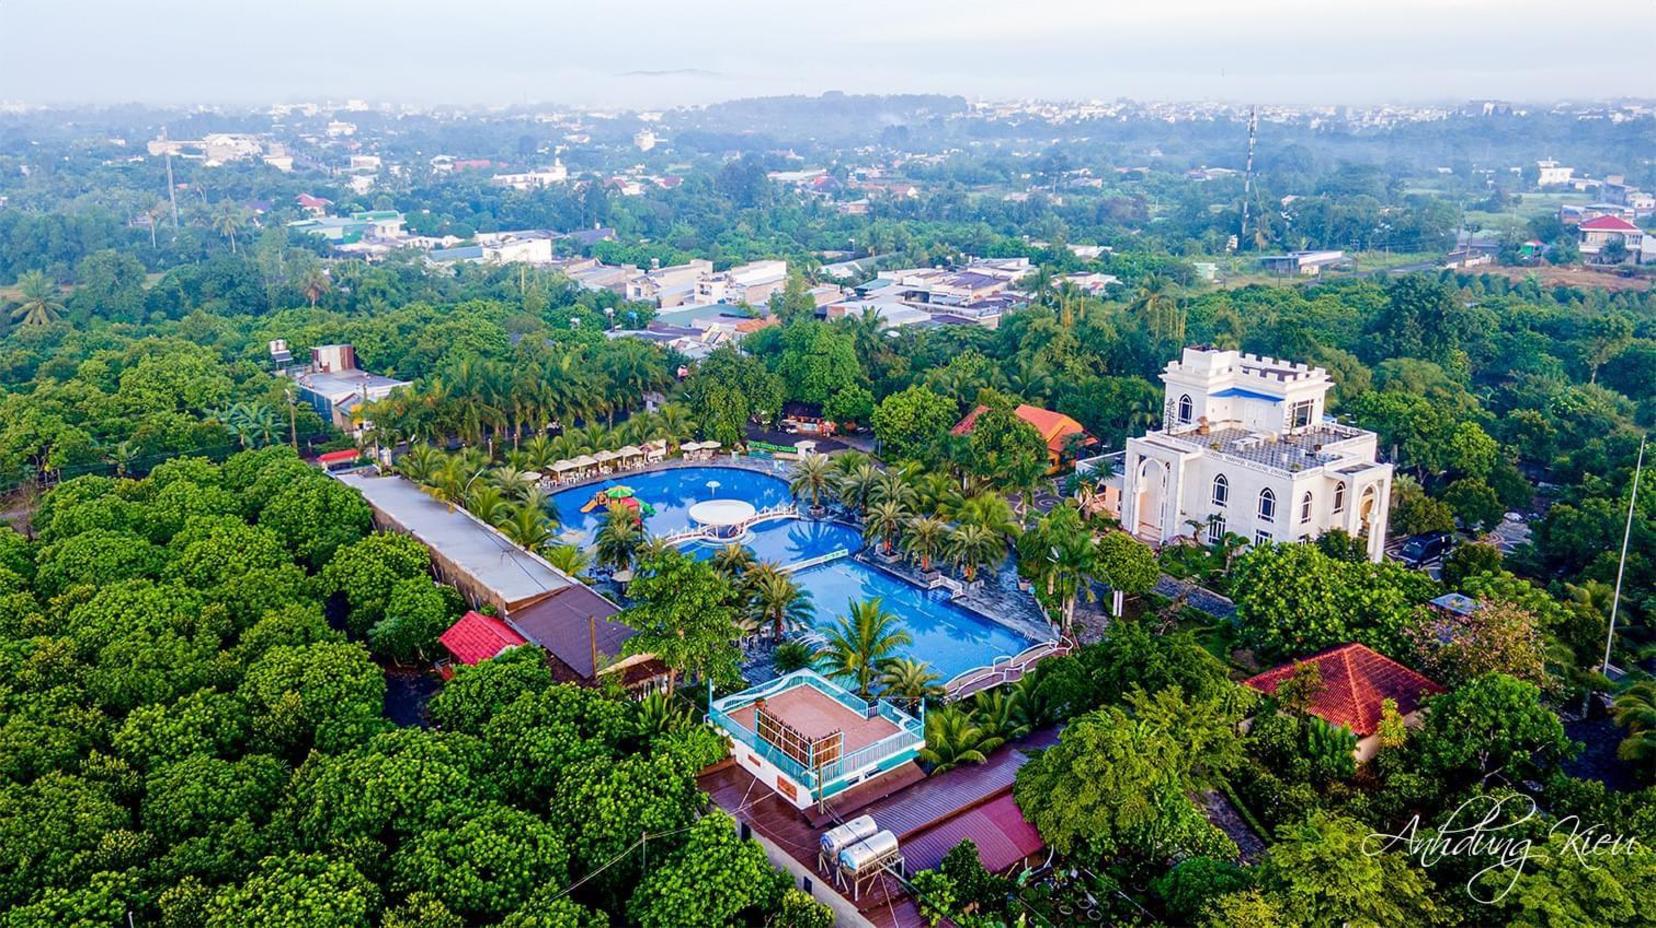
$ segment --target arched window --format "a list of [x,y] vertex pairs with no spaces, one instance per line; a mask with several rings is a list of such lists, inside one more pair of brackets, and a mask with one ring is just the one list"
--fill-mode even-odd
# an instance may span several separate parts
[[1178,402],[1178,420],[1180,424],[1188,424],[1192,422],[1193,418],[1193,402],[1190,395],[1186,394],[1181,396]]
[[1346,485],[1343,481],[1336,485],[1334,493],[1332,507],[1332,512],[1336,513],[1342,513],[1345,507]]
[[1228,480],[1223,474],[1216,476],[1213,482],[1212,493],[1212,505],[1219,507],[1223,507],[1227,505],[1228,501]]
[[1313,495],[1308,491],[1303,495],[1300,507],[1300,522],[1304,523],[1310,521],[1312,515],[1313,503]]
[[1258,519],[1262,522],[1274,522],[1274,518],[1276,506],[1276,500],[1273,491],[1267,488],[1260,492],[1258,507]]

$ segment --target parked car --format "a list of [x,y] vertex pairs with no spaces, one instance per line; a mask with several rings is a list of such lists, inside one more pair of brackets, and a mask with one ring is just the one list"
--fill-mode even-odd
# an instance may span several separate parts
[[1453,537],[1447,532],[1434,532],[1413,536],[1406,539],[1399,551],[1399,559],[1411,567],[1418,567],[1437,561],[1447,554],[1453,546]]

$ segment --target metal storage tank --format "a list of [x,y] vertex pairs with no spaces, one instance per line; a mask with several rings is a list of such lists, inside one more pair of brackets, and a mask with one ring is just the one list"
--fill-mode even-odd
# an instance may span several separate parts
[[873,835],[851,844],[840,851],[838,856],[841,869],[854,876],[862,876],[866,870],[877,867],[890,859],[898,851],[898,840],[896,835],[888,830],[883,830]]
[[879,829],[873,818],[867,814],[846,822],[822,834],[819,839],[819,850],[831,858],[836,857],[842,849],[853,843],[874,835]]

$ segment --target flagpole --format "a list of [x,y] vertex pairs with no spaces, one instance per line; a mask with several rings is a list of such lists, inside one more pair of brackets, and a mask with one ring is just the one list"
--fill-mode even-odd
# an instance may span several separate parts
[[1632,524],[1636,503],[1646,444],[1648,436],[1641,436],[1641,442],[1637,459],[1620,557],[1610,615],[1604,659],[1601,668],[1601,673],[1607,676],[1620,597]]

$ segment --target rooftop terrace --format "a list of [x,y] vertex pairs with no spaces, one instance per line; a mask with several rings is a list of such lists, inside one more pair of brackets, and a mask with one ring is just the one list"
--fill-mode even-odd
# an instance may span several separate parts
[[1250,463],[1274,469],[1292,472],[1316,468],[1343,460],[1345,456],[1337,452],[1339,444],[1366,436],[1362,430],[1332,422],[1326,422],[1297,431],[1284,433],[1263,433],[1233,427],[1213,428],[1204,434],[1198,426],[1150,435],[1188,448],[1213,451]]

